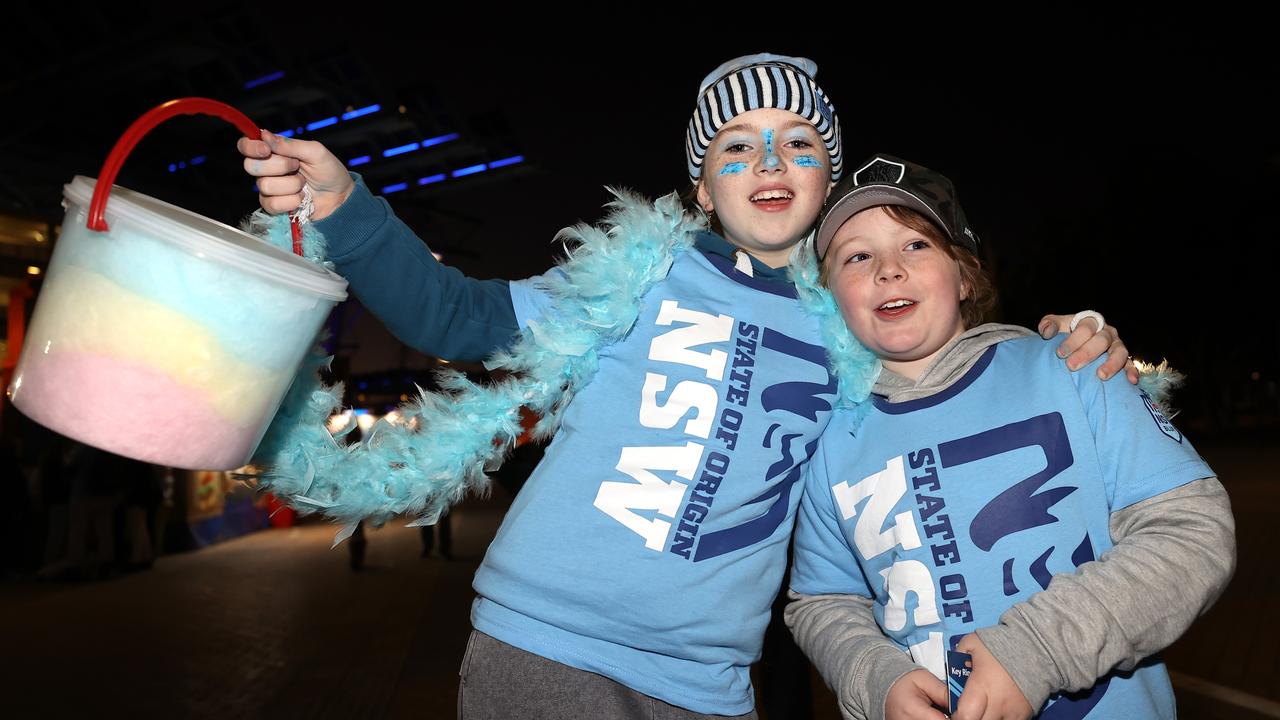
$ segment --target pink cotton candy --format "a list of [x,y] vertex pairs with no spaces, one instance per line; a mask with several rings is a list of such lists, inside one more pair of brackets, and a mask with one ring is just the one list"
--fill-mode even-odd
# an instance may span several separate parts
[[181,385],[160,371],[139,364],[98,354],[63,351],[47,354],[37,362],[26,362],[22,375],[15,379],[14,401],[21,395],[21,408],[31,419],[62,434],[111,452],[156,464],[189,469],[230,470],[246,464],[264,428],[238,426],[219,415],[201,390]]

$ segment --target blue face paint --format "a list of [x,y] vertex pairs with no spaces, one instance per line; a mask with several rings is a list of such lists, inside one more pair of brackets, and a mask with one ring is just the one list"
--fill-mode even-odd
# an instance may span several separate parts
[[795,158],[794,163],[797,167],[822,168],[822,163],[816,157],[809,155],[803,155]]
[[748,166],[746,162],[735,162],[733,163],[729,163],[722,167],[719,174],[722,175],[737,174],[746,170]]
[[767,168],[775,168],[779,166],[781,162],[775,153],[773,141],[774,139],[774,130],[770,129],[763,129],[763,135],[765,150],[764,166]]

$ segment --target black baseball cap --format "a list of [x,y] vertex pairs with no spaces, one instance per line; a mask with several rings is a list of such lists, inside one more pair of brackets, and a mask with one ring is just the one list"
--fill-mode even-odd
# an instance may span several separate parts
[[980,240],[970,228],[957,199],[954,186],[948,178],[925,167],[884,154],[876,154],[834,187],[824,208],[815,240],[817,256],[820,260],[824,257],[832,239],[843,223],[860,211],[880,205],[897,205],[913,209],[933,221],[953,243],[977,255]]

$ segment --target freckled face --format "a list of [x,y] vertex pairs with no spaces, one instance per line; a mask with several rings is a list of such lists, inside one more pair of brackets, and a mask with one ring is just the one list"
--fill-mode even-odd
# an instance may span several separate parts
[[913,379],[926,369],[939,350],[965,330],[959,304],[969,293],[961,278],[958,263],[937,246],[935,241],[895,221],[881,206],[859,212],[841,226],[832,240],[827,261],[832,263],[827,282],[852,333],[869,349],[882,359],[886,367]]
[[811,124],[791,112],[770,108],[755,110],[739,115],[717,133],[708,151],[698,189],[698,199],[703,208],[716,214],[727,240],[775,268],[784,265],[793,246],[806,235],[813,225],[830,189],[829,162],[821,138]]

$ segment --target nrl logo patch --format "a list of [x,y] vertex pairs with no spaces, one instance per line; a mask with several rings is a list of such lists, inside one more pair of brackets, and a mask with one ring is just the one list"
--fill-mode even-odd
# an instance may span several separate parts
[[1161,431],[1167,436],[1181,444],[1183,439],[1183,436],[1146,393],[1139,391],[1142,399],[1153,419]]

